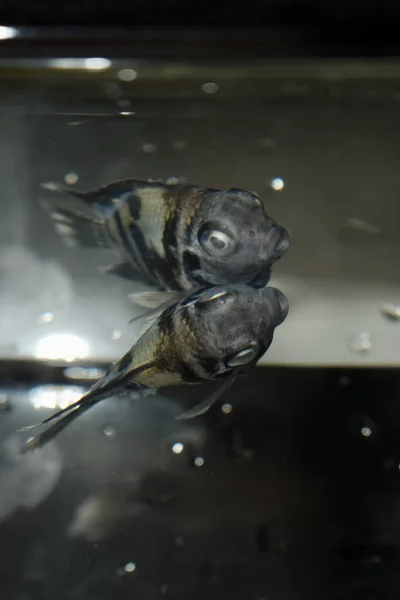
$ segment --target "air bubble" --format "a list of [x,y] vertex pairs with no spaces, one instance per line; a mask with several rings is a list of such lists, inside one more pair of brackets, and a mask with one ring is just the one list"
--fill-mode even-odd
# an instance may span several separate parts
[[204,458],[200,456],[199,456],[195,458],[194,461],[195,466],[200,467],[202,467],[204,464]]
[[66,174],[64,178],[65,182],[69,185],[73,185],[77,182],[79,178],[77,174],[73,172],[69,172],[71,173]]
[[271,187],[276,191],[280,191],[284,189],[285,184],[283,179],[278,177],[279,178],[273,178],[271,182],[270,183]]
[[205,93],[209,94],[213,94],[217,92],[218,90],[218,86],[216,83],[212,82],[208,82],[202,85],[202,91]]
[[114,427],[110,426],[106,426],[104,429],[104,434],[107,438],[112,439],[114,439],[116,436],[116,431]]
[[182,453],[184,449],[184,445],[180,442],[176,442],[172,447],[172,451],[176,454],[178,454]]
[[224,414],[230,414],[232,411],[232,405],[228,403],[227,403],[223,405],[221,409]]
[[372,347],[371,335],[367,332],[362,332],[350,339],[349,345],[349,349],[353,352],[360,354],[367,353],[371,351]]
[[134,81],[137,77],[137,73],[134,69],[121,69],[118,73],[118,78],[123,81],[128,82]]
[[38,321],[39,323],[43,324],[47,324],[53,321],[54,317],[53,313],[49,312],[46,312],[39,316]]
[[381,311],[385,316],[394,321],[400,320],[400,305],[390,304],[383,304],[381,307]]
[[365,437],[367,437],[371,436],[372,432],[371,428],[366,426],[365,426],[361,428],[361,434]]

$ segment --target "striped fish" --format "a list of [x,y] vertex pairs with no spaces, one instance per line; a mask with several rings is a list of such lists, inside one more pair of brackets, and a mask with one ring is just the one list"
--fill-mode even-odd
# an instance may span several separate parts
[[205,381],[223,379],[225,383],[206,400],[176,418],[192,418],[206,412],[234,380],[235,376],[250,371],[272,343],[275,328],[283,322],[288,312],[288,302],[283,293],[272,287],[266,287],[258,290],[243,284],[210,287],[191,294],[165,310],[129,351],[117,361],[103,377],[97,381],[81,399],[37,425],[24,428],[25,431],[50,423],[49,428],[26,442],[22,453],[38,448],[52,439],[72,421],[95,404],[104,399],[130,390],[144,396],[152,389],[185,384],[198,384]]
[[[253,193],[237,189],[219,190],[190,185],[140,181],[135,179],[128,179],[109,184],[94,191],[79,192],[58,184],[41,184],[54,193],[40,201],[52,219],[57,231],[69,245],[110,248],[117,253],[119,260],[117,264],[107,267],[106,271],[134,280],[144,280],[160,292],[184,292],[206,286],[230,283],[244,283],[257,287],[264,287],[269,280],[271,267],[288,249],[290,242],[288,232],[267,215],[259,197]],[[141,304],[158,306],[163,295],[157,293],[152,297],[150,293]]]

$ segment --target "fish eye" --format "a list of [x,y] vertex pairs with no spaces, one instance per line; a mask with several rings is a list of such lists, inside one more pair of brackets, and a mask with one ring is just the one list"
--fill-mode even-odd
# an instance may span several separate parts
[[200,229],[198,237],[200,245],[209,254],[213,256],[226,256],[232,253],[236,247],[236,242],[232,235],[226,231],[205,225]]
[[219,299],[225,296],[229,295],[229,290],[224,289],[220,289],[214,292],[211,288],[210,290],[208,290],[199,297],[197,301],[198,304],[205,304],[212,301]]
[[241,366],[247,364],[256,358],[259,351],[258,343],[253,343],[240,351],[229,359],[227,360],[226,365],[229,367],[236,367]]

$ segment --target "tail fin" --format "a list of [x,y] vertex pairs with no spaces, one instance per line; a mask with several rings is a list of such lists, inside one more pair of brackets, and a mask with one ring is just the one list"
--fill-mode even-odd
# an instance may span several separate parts
[[99,394],[95,392],[89,392],[80,399],[71,405],[50,416],[40,423],[35,425],[22,428],[18,431],[29,431],[41,427],[46,424],[53,423],[49,428],[38,435],[31,438],[26,442],[20,451],[21,455],[25,454],[43,446],[50,441],[70,423],[98,402],[104,398],[103,394]]
[[[40,203],[52,220],[55,228],[68,246],[99,247],[97,246],[109,247],[110,245],[104,224],[105,217],[98,208],[92,206],[85,200],[85,195],[71,190],[61,185],[53,183],[47,183],[40,186],[52,194],[40,199]],[[68,197],[67,194],[74,197]]]
[[[115,372],[115,365],[118,369],[118,361],[104,376],[94,383],[88,391],[78,400],[69,406],[49,416],[40,423],[19,429],[20,432],[28,432],[46,425],[50,424],[50,427],[38,435],[29,439],[21,449],[19,454],[25,454],[43,446],[54,438],[59,433],[73,421],[89,409],[96,404],[112,395],[116,396],[128,389],[133,389],[138,390],[138,386],[133,383],[125,382],[123,374],[120,378]],[[149,366],[145,365],[138,368],[139,372]]]

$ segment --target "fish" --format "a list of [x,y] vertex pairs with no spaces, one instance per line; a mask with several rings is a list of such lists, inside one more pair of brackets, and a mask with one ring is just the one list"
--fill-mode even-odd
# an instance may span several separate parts
[[102,267],[103,272],[116,275],[132,281],[142,281],[154,290],[130,295],[131,300],[140,306],[151,308],[162,305],[164,307],[185,296],[186,292],[216,285],[243,283],[259,288],[266,286],[270,278],[271,267],[290,247],[290,236],[287,230],[278,224],[266,213],[261,199],[256,193],[234,188],[224,190],[179,183],[125,179],[101,187],[93,191],[81,192],[64,185],[50,182],[40,184],[47,191],[45,197],[41,196],[40,203],[51,219],[56,230],[67,245],[94,248],[106,248],[114,251],[120,262]]
[[48,429],[26,441],[21,451],[22,455],[41,446],[51,440],[71,422],[101,400],[129,392],[136,392],[139,396],[147,395],[148,391],[171,386],[198,384],[206,381],[223,380],[222,385],[198,405],[175,417],[179,420],[193,418],[205,413],[233,382],[238,375],[244,374],[254,367],[271,345],[275,330],[286,318],[290,304],[284,293],[274,287],[254,288],[245,284],[229,284],[222,286],[215,286],[197,291],[164,310],[132,347],[129,351],[113,364],[105,375],[95,382],[79,400],[49,417],[39,424],[26,427],[19,431],[29,431],[45,425],[51,425]]

